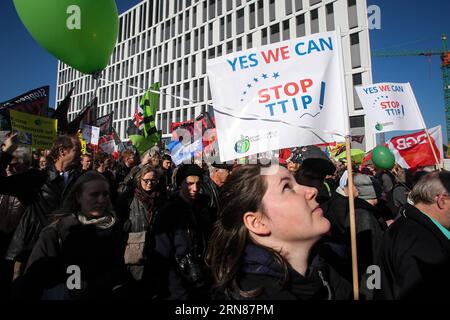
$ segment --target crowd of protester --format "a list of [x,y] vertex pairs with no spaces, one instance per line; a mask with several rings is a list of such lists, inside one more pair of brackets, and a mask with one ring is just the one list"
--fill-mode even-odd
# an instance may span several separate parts
[[[345,164],[331,160],[318,147],[310,146],[294,149],[285,164],[268,164],[266,160],[254,164],[226,163],[207,163],[174,165],[168,152],[155,147],[140,155],[131,149],[123,151],[118,161],[106,153],[82,154],[79,138],[62,135],[57,137],[51,149],[33,152],[16,145],[13,135],[3,141],[0,156],[0,294],[2,299],[70,299],[108,299],[197,300],[220,299],[346,300],[353,299],[348,175]],[[397,164],[392,170],[380,170],[369,161],[363,168],[352,164],[360,299],[448,298],[450,255],[450,172],[430,170],[406,170]],[[379,268],[379,284],[371,287],[369,279],[373,265]]]

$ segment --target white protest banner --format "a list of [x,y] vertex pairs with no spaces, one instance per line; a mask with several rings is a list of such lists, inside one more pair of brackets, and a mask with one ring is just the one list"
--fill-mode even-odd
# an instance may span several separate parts
[[400,130],[411,130],[424,129],[424,122],[417,102],[411,87],[409,83],[380,83],[367,86],[363,86],[355,87],[357,93],[366,112],[366,117],[368,125],[372,133],[379,133]]
[[349,131],[347,103],[345,87],[340,36],[338,32],[327,32],[234,53],[208,61],[207,70],[214,108],[220,157],[222,162],[272,150],[305,145],[319,144],[327,142],[342,142]]
[[88,125],[84,125],[82,132],[82,136],[85,141],[89,144],[97,145],[98,143],[100,133],[100,129],[101,128]]

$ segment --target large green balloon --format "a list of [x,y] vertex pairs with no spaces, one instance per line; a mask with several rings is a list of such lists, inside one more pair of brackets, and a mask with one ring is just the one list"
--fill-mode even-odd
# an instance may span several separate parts
[[389,170],[393,168],[395,164],[395,158],[393,154],[387,147],[383,146],[379,146],[375,148],[374,148],[372,152],[372,161],[376,167],[380,168],[381,169]]
[[84,73],[91,74],[104,69],[107,65],[117,39],[118,29],[118,11],[114,0],[14,0],[15,7],[22,21],[35,40],[58,59]]

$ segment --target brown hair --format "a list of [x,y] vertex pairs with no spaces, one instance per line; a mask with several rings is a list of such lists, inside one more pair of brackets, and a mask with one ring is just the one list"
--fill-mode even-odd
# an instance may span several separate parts
[[135,177],[135,181],[136,185],[139,189],[142,189],[141,183],[140,182],[142,177],[146,175],[146,174],[150,172],[154,172],[155,178],[156,179],[160,178],[159,177],[159,174],[156,168],[149,164],[146,164],[139,170]]
[[[253,242],[243,221],[243,217],[246,212],[265,212],[262,201],[263,197],[267,190],[267,183],[265,179],[261,174],[261,165],[245,165],[234,170],[222,188],[219,198],[219,217],[209,243],[206,260],[211,269],[215,283],[215,287],[223,292],[229,298],[240,298],[238,297],[251,298],[256,297],[262,293],[263,288],[259,288],[249,291],[244,291],[240,289],[237,281],[237,275],[243,263],[244,250],[249,242]],[[284,270],[285,278],[285,282],[287,279],[287,262],[280,254],[269,248],[253,243],[272,253],[276,261],[280,263]]]
[[49,157],[55,162],[58,160],[59,156],[59,152],[62,150],[73,149],[76,144],[77,139],[75,136],[65,135],[61,135],[57,136],[50,151]]

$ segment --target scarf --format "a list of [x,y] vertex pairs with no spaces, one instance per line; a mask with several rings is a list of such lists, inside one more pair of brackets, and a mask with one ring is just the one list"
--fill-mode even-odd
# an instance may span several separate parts
[[103,229],[108,229],[115,225],[116,220],[114,217],[110,215],[102,217],[95,219],[88,219],[83,215],[79,213],[78,215],[78,219],[82,225],[93,225],[98,228]]
[[136,188],[135,191],[135,196],[139,201],[143,203],[147,210],[148,216],[148,221],[151,221],[153,213],[155,209],[156,205],[156,200],[159,196],[159,192],[157,191],[152,190],[149,192],[144,191],[142,188]]

